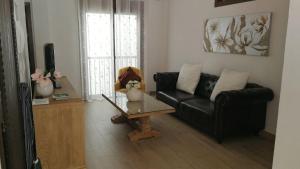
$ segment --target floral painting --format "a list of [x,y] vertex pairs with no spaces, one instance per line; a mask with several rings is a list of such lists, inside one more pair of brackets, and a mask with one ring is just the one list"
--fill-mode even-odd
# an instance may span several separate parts
[[268,56],[269,52],[269,45],[271,22],[271,13],[259,13],[261,14],[246,15],[231,17],[209,19],[205,21],[204,48],[206,52],[220,53],[237,54],[245,55]]

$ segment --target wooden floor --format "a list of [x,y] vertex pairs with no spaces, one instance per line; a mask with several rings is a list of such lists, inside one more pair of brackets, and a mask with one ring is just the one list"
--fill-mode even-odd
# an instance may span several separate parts
[[273,143],[258,137],[237,138],[225,141],[222,145],[217,144],[214,140],[201,133],[175,118],[169,115],[158,116],[151,119],[154,128],[161,131],[161,137],[142,141],[135,143],[130,142],[127,137],[127,133],[132,130],[127,124],[115,125],[110,122],[110,117],[118,112],[107,102],[103,100],[98,102],[87,103],[86,122],[86,151],[87,169],[272,169]]

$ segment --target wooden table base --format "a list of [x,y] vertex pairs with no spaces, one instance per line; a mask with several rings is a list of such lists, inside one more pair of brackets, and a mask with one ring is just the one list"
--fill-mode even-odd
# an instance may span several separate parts
[[116,115],[112,117],[111,118],[112,123],[117,124],[126,123],[127,122],[127,118],[124,116],[120,114],[121,115]]
[[135,130],[128,134],[129,139],[134,142],[137,141],[142,140],[140,139],[145,139],[155,137],[161,136],[159,132],[152,129],[150,123],[150,117],[144,117],[142,118],[138,118],[137,121],[139,122],[139,126],[138,129]]
[[161,136],[160,135],[160,132],[157,131],[152,129],[150,123],[150,117],[145,117],[134,119],[132,119],[128,120],[125,116],[121,115],[116,115],[111,118],[111,121],[115,124],[129,123],[133,128],[137,128],[136,129],[128,134],[129,139],[134,142],[137,141],[144,139]]

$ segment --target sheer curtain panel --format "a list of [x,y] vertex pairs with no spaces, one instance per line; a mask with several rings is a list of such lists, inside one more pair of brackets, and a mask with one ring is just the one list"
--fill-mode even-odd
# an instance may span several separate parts
[[79,6],[80,14],[80,28],[81,34],[80,38],[81,44],[81,57],[83,94],[87,100],[92,100],[101,98],[101,94],[105,94],[112,97],[114,88],[114,83],[117,77],[117,70],[123,67],[130,66],[141,68],[143,67],[142,61],[143,55],[143,17],[144,5],[143,1],[133,0],[80,0]]
[[115,19],[115,39],[116,71],[123,67],[130,66],[136,67],[142,69],[143,67],[143,36],[144,9],[144,5],[143,1],[131,0],[116,0]]

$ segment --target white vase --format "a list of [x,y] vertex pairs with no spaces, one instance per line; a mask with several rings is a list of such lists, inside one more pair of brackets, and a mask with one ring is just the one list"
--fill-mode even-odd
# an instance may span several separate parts
[[127,108],[129,113],[134,113],[143,111],[142,110],[142,106],[143,106],[140,102],[134,101],[130,101],[126,103]]
[[132,88],[128,90],[126,94],[128,101],[140,101],[142,99],[143,95],[142,91],[139,91],[141,90],[134,88]]
[[38,96],[47,97],[51,96],[54,90],[53,84],[51,80],[47,78],[36,84],[36,92]]

